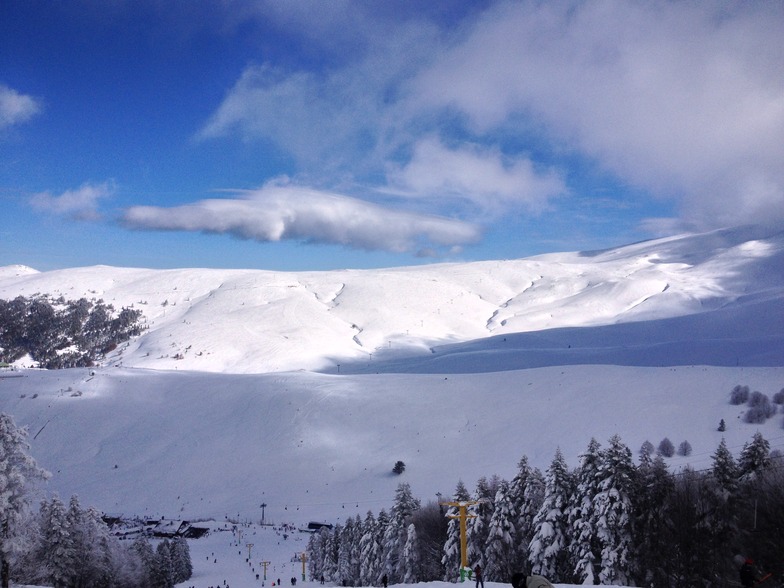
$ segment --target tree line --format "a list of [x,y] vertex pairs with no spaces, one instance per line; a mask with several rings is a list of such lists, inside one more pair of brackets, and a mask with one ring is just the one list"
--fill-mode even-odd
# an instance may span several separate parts
[[12,363],[28,354],[41,368],[52,369],[91,366],[101,357],[132,337],[140,334],[143,328],[139,321],[142,315],[141,311],[124,307],[118,312],[103,300],[91,301],[85,298],[67,301],[62,297],[55,299],[42,295],[36,295],[30,298],[18,296],[12,300],[0,300],[0,363]]
[[[712,466],[702,472],[689,469],[671,473],[665,460],[644,445],[635,464],[631,451],[616,434],[604,448],[593,438],[574,469],[570,469],[559,449],[544,474],[521,457],[515,477],[509,482],[496,476],[479,479],[472,494],[460,481],[450,502],[470,503],[467,531],[468,566],[482,565],[485,580],[508,583],[515,572],[542,574],[557,583],[634,585],[667,588],[674,586],[737,586],[739,559],[752,556],[762,570],[784,579],[784,562],[779,551],[784,539],[784,459],[779,452],[771,453],[769,443],[758,432],[743,448],[736,461],[723,439],[712,457]],[[385,575],[389,583],[412,583],[420,581],[457,581],[461,562],[458,508],[432,502],[423,507],[406,483],[399,484],[391,510],[357,516],[312,535],[307,549],[311,576],[350,586],[380,586]]]
[[17,427],[10,416],[0,413],[0,587],[8,588],[12,579],[18,583],[45,585],[61,588],[169,588],[192,577],[192,567],[188,543],[182,538],[160,541],[154,550],[147,537],[141,536],[132,541],[121,540],[113,535],[99,512],[91,508],[83,509],[76,496],[72,496],[67,506],[56,496],[42,500],[37,513],[31,513],[29,504],[34,482],[50,477],[30,456],[26,430]]

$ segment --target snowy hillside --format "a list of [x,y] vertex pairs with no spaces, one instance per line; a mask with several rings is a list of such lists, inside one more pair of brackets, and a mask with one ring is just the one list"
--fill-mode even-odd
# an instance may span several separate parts
[[[664,239],[592,254],[552,254],[528,259],[440,265],[379,270],[286,273],[251,270],[155,270],[102,267],[79,268],[39,273],[17,266],[0,269],[0,299],[43,292],[68,299],[103,299],[117,308],[131,306],[142,311],[150,329],[106,360],[107,364],[162,370],[188,370],[228,373],[258,373],[309,370],[338,371],[338,363],[345,369],[375,371],[383,368],[370,363],[402,355],[422,358],[450,344],[482,341],[491,337],[504,338],[517,333],[547,332],[548,347],[569,348],[571,337],[585,339],[582,328],[637,323],[633,329],[604,329],[586,338],[609,337],[614,345],[645,344],[664,337],[671,348],[659,351],[652,365],[694,363],[726,365],[780,365],[771,347],[782,348],[782,313],[778,311],[784,288],[784,233],[766,235],[752,229],[735,230]],[[682,354],[694,338],[717,341],[709,354],[696,357]],[[728,330],[734,340],[748,336],[765,344],[722,350]],[[698,315],[699,332],[681,328],[682,323],[661,323],[664,318]],[[514,338],[513,344],[541,349],[542,338]],[[506,356],[514,369],[542,363],[541,359],[526,365],[517,353]],[[736,332],[756,316],[764,316],[753,332]],[[597,362],[595,357],[578,357],[565,363]],[[555,329],[577,328],[567,335]]]
[[[460,479],[471,490],[480,476],[512,477],[520,457],[527,454],[533,466],[545,469],[559,446],[572,467],[593,436],[603,444],[616,432],[635,453],[644,441],[689,441],[693,455],[669,459],[671,467],[707,468],[722,437],[735,453],[759,430],[775,449],[784,450],[781,411],[761,426],[743,423],[744,406],[730,406],[727,395],[737,383],[771,395],[784,388],[784,233],[762,235],[747,229],[652,241],[592,254],[553,254],[529,259],[375,270],[302,273],[216,270],[156,270],[95,267],[40,273],[18,266],[0,268],[0,298],[45,293],[70,299],[86,296],[141,309],[150,328],[95,369],[0,371],[0,409],[28,428],[33,456],[53,474],[47,488],[109,512],[173,517],[259,520],[265,503],[266,520],[304,525],[311,520],[339,521],[390,506],[398,483],[405,480],[423,502],[450,495]],[[401,477],[390,472],[397,459],[407,464]],[[721,418],[728,424],[725,433],[716,431]]]

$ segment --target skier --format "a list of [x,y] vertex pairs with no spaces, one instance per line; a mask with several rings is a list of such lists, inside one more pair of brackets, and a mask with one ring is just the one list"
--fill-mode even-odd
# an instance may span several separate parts
[[753,559],[747,558],[742,565],[739,570],[739,574],[741,583],[744,588],[753,587],[756,581],[756,576],[755,571],[753,565]]
[[552,584],[547,579],[542,576],[534,575],[527,576],[521,573],[514,573],[511,579],[512,588],[554,588]]
[[388,586],[388,578],[387,574],[384,574],[382,577],[382,583],[384,588],[387,588]]

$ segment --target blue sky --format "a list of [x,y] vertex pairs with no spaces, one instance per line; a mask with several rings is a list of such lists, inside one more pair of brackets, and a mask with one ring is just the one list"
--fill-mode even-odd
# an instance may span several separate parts
[[598,249],[672,233],[751,223],[783,223],[784,207],[784,3],[619,2],[383,1],[343,2],[76,0],[69,2],[3,0],[0,13],[0,265],[23,264],[42,270],[100,264],[145,267],[232,267],[289,270],[355,268],[522,257],[544,252]]

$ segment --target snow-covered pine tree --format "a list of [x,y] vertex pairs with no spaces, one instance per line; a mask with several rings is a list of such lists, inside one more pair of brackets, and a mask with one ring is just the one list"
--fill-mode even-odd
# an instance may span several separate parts
[[640,464],[637,469],[636,479],[634,519],[637,531],[635,546],[635,573],[639,586],[668,586],[670,582],[667,566],[670,560],[673,547],[668,531],[673,525],[667,508],[669,499],[674,487],[673,479],[667,470],[667,465],[662,456],[652,457],[652,453],[640,453]]
[[359,575],[359,569],[357,552],[359,539],[356,534],[362,529],[358,529],[356,519],[350,517],[347,519],[338,539],[337,580],[341,583],[345,581],[348,585],[356,585]]
[[0,587],[8,588],[10,581],[10,558],[21,549],[20,535],[28,519],[29,498],[32,484],[49,476],[47,472],[39,467],[29,453],[29,445],[27,441],[27,431],[16,426],[11,416],[0,412]]
[[516,543],[516,530],[514,525],[515,513],[511,498],[509,494],[509,483],[501,482],[495,495],[493,512],[491,516],[486,543],[485,562],[484,570],[486,579],[490,581],[507,583],[511,581],[512,574],[517,571],[515,567]]
[[595,497],[594,504],[597,520],[597,533],[601,543],[601,567],[599,575],[600,583],[628,585],[633,565],[632,555],[633,537],[633,507],[632,498],[634,490],[634,466],[630,449],[623,443],[618,435],[614,435],[609,441],[599,473],[600,480],[599,491]]
[[407,584],[417,583],[420,576],[420,554],[419,547],[415,525],[410,523],[407,529],[407,536],[402,555],[403,561],[403,582]]
[[724,492],[727,499],[736,493],[738,488],[738,467],[732,454],[727,447],[725,439],[723,437],[713,456],[712,476],[719,488]]
[[753,437],[751,442],[744,445],[738,460],[738,468],[741,479],[746,480],[754,479],[756,472],[769,466],[770,462],[770,445],[768,441],[764,439],[760,432],[756,432]]
[[542,575],[556,582],[570,582],[572,573],[568,552],[569,543],[567,510],[572,493],[572,481],[564,457],[559,447],[554,458],[545,475],[545,488],[543,502],[534,519],[534,534],[529,546],[529,560],[533,573]]
[[66,515],[67,527],[70,533],[71,559],[68,563],[69,573],[68,586],[79,586],[93,583],[92,570],[98,566],[95,541],[97,541],[96,532],[91,520],[87,519],[76,495],[71,495]]
[[353,585],[353,580],[350,569],[351,545],[353,539],[354,523],[352,518],[348,518],[345,524],[341,530],[340,535],[335,537],[338,543],[338,552],[336,576],[336,580],[339,585],[344,583]]
[[117,548],[117,542],[105,534],[101,534],[96,542],[97,566],[94,571],[94,583],[90,585],[99,588],[111,588],[124,585],[131,578],[127,576],[123,577],[122,572],[123,562],[119,559],[127,554],[125,549],[121,550]]
[[594,499],[599,489],[599,472],[603,458],[599,442],[592,437],[586,450],[580,457],[580,463],[576,476],[576,485],[575,494],[567,513],[568,517],[569,534],[571,540],[569,549],[573,564],[575,582],[583,584],[595,584],[598,577],[598,565],[601,555],[601,548],[597,535],[597,523],[594,507]]
[[174,584],[174,572],[171,554],[170,540],[165,539],[156,546],[153,573],[153,586],[156,588],[173,588]]
[[151,586],[153,581],[153,574],[155,562],[155,553],[149,541],[146,537],[140,537],[135,540],[131,546],[131,550],[135,553],[140,563],[140,571],[139,584],[142,586]]
[[467,551],[468,563],[471,568],[480,565],[486,569],[485,551],[490,521],[493,510],[493,501],[495,494],[494,484],[490,483],[485,477],[481,477],[478,481],[473,497],[475,504],[469,508],[469,513],[474,517],[469,519],[467,527]]
[[354,518],[354,530],[352,534],[352,538],[350,554],[350,571],[355,583],[359,583],[360,573],[360,564],[361,560],[360,543],[363,533],[363,523],[358,513]]
[[385,509],[381,509],[376,519],[376,541],[378,545],[378,561],[376,566],[377,570],[377,576],[374,585],[380,585],[382,578],[386,573],[386,552],[384,546],[384,540],[390,521],[390,517]]
[[67,586],[72,575],[72,565],[76,558],[73,546],[71,529],[69,528],[66,507],[56,494],[48,503],[44,500],[41,504],[39,521],[40,529],[40,539],[37,559],[39,563],[41,580],[57,588]]
[[[444,544],[441,562],[445,570],[445,575],[443,580],[447,582],[456,582],[459,577],[459,570],[461,565],[460,540],[460,527],[458,517],[458,508],[451,505],[445,513],[448,518],[447,533],[447,538]],[[470,495],[461,479],[457,485],[452,501],[459,502],[469,501]]]
[[522,558],[518,570],[527,574],[531,572],[529,556],[529,546],[535,534],[535,518],[544,501],[545,489],[546,484],[544,476],[538,468],[530,470],[523,496],[523,502],[520,508],[517,523],[517,537],[519,548],[518,556]]
[[106,588],[121,585],[122,569],[125,560],[128,556],[129,549],[127,545],[120,545],[118,540],[112,535],[100,512],[91,506],[84,512],[83,519],[89,528],[87,533],[93,546],[95,566],[93,573],[96,588]]
[[[441,557],[441,563],[444,567],[444,582],[456,582],[459,576],[460,564],[460,521],[457,519],[458,511],[457,507],[451,506],[447,509],[445,516],[449,519],[446,529],[446,540],[444,543],[443,555]],[[469,496],[468,491],[461,479],[457,484],[452,501],[459,502],[468,500]]]
[[339,581],[338,572],[338,560],[339,538],[342,532],[342,526],[338,522],[331,531],[324,530],[325,538],[323,556],[324,557],[322,567],[323,573],[326,580],[337,582]]
[[192,577],[193,569],[189,546],[186,539],[182,537],[175,537],[171,543],[171,553],[174,578],[175,584],[187,581]]
[[391,510],[389,522],[386,527],[383,540],[382,550],[384,554],[384,570],[388,577],[389,583],[399,583],[403,581],[405,572],[404,568],[403,551],[406,542],[408,525],[412,514],[420,508],[420,502],[412,495],[409,483],[400,483],[396,491],[395,501]]
[[362,534],[359,544],[360,563],[359,578],[362,586],[371,586],[376,582],[379,575],[380,560],[379,562],[380,547],[378,540],[378,525],[372,511],[368,511],[362,526]]
[[724,576],[733,572],[731,564],[735,546],[733,540],[739,535],[737,505],[739,497],[738,470],[735,461],[723,438],[713,455],[713,465],[710,475],[704,476],[706,480],[703,498],[707,504],[705,519],[707,539],[710,543],[709,557],[713,560],[707,564],[711,569]]
[[312,534],[311,533],[306,550],[308,570],[309,576],[313,579],[317,579],[321,577],[323,560],[321,540],[321,532],[316,532]]
[[524,531],[521,524],[520,514],[524,506],[525,498],[525,493],[531,474],[531,470],[527,456],[523,455],[518,462],[518,470],[511,482],[509,486],[508,496],[510,501],[511,513],[512,520],[514,527],[514,536],[516,540],[516,547],[511,564],[512,569],[516,571],[526,570],[528,566],[527,561],[527,544],[530,539],[524,540],[520,539]]

